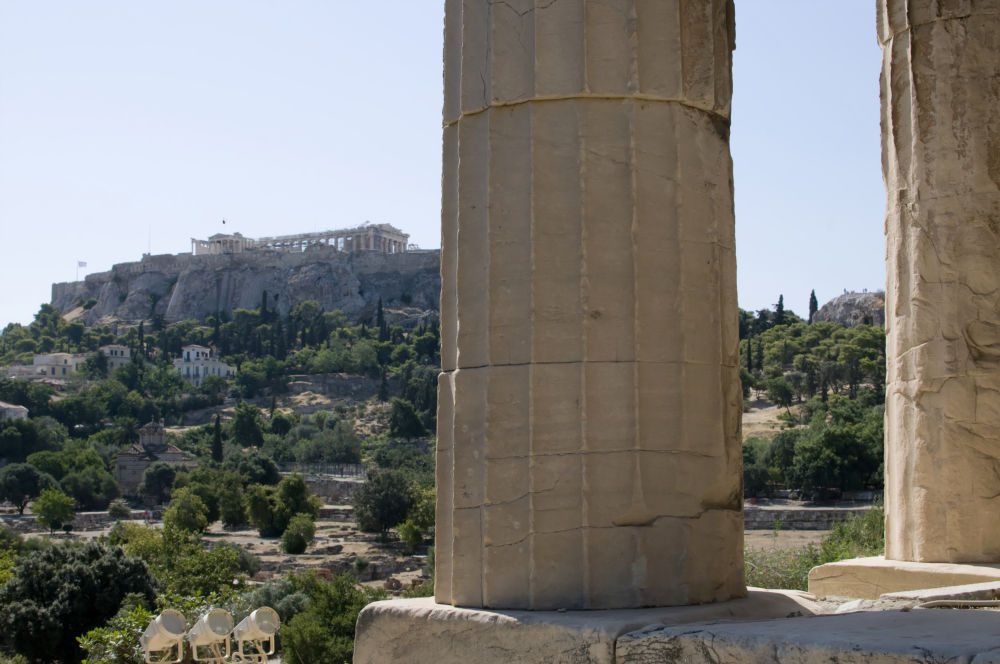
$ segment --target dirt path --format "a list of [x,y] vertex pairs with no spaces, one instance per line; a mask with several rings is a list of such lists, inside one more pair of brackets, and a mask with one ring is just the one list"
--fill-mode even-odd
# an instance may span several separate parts
[[742,432],[744,441],[752,437],[771,438],[784,428],[784,422],[777,417],[786,410],[775,406],[763,398],[750,402],[750,409],[743,413],[742,422]]

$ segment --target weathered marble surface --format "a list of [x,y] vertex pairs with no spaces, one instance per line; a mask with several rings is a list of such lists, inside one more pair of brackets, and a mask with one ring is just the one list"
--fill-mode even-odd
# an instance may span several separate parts
[[1000,508],[1000,112],[1000,0],[879,0],[878,31],[883,48],[882,95],[883,168],[888,191],[886,324],[887,336],[886,468],[887,558],[928,562],[1000,562],[1000,533],[996,517]]
[[442,280],[442,373],[439,394],[435,597],[441,602],[474,607],[591,609],[686,604],[725,600],[743,595],[740,420],[742,404],[738,373],[732,172],[728,141],[734,8],[728,0],[683,3],[646,0],[512,0],[505,2],[449,0],[446,4]]
[[946,611],[934,609],[808,617],[780,620],[659,627],[623,636],[616,643],[616,664],[743,664],[749,662],[760,664],[870,664],[905,664],[955,662],[973,662],[977,664],[1000,662],[1000,649],[996,637],[1000,616],[997,612]]
[[746,598],[707,605],[663,608],[557,612],[553,611],[473,610],[437,604],[430,598],[385,601],[369,604],[359,615],[356,632],[354,664],[398,664],[402,663],[465,664],[472,662],[479,664],[612,664],[617,661],[615,655],[616,643],[622,635],[653,626],[740,620],[760,620],[817,614],[821,609],[801,592],[752,589]]
[[981,664],[1000,662],[1000,613],[993,611],[926,609],[819,615],[821,608],[801,593],[752,589],[748,598],[709,605],[629,610],[568,612],[470,610],[433,603],[430,598],[379,602],[367,606],[358,618],[354,664],[554,664],[743,664],[748,662],[792,664],[871,663],[900,664],[958,662]]
[[835,596],[876,599],[884,594],[992,581],[1000,581],[1000,565],[983,565],[940,563],[932,563],[892,560],[879,556],[844,560],[815,567],[809,571],[809,592],[818,596]]

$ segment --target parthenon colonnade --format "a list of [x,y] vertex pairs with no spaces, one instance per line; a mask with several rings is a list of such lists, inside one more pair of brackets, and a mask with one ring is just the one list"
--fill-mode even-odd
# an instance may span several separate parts
[[446,0],[442,280],[442,365],[439,393],[435,596],[438,602],[475,607],[570,609],[680,605],[743,597],[740,416],[732,177],[729,143],[733,17],[731,1],[550,0]]
[[1000,362],[1000,0],[879,0],[878,35],[883,47],[882,99],[883,163],[888,193],[886,326],[887,336],[886,465],[886,558],[920,562],[1000,563]]

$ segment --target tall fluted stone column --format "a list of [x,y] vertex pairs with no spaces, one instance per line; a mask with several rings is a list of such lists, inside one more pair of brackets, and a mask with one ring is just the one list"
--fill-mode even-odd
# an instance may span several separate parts
[[1000,562],[1000,353],[1000,0],[879,0],[879,35],[883,48],[882,98],[883,164],[888,193],[887,223],[887,334],[888,380],[886,410],[886,558],[919,562]]
[[550,609],[633,607],[713,602],[743,596],[740,417],[732,175],[729,141],[733,8],[729,0],[446,0],[442,276],[442,365],[438,396],[436,601],[471,607]]

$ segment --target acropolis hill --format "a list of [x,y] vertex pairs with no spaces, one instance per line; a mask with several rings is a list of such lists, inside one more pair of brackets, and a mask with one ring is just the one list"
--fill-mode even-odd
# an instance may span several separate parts
[[53,284],[51,303],[65,314],[92,298],[98,300],[81,318],[88,326],[116,321],[134,323],[160,315],[169,323],[192,318],[200,319],[217,311],[228,313],[238,308],[257,309],[266,290],[268,307],[284,315],[304,300],[316,300],[325,311],[338,309],[354,320],[374,316],[379,297],[387,309],[403,313],[396,318],[418,317],[438,309],[440,282],[438,250],[406,250],[407,235],[385,223],[338,231],[281,236],[254,240],[238,234],[217,235],[207,240],[192,240],[192,253],[156,255],[144,254],[140,261],[115,264],[110,271],[87,275],[83,281]]

